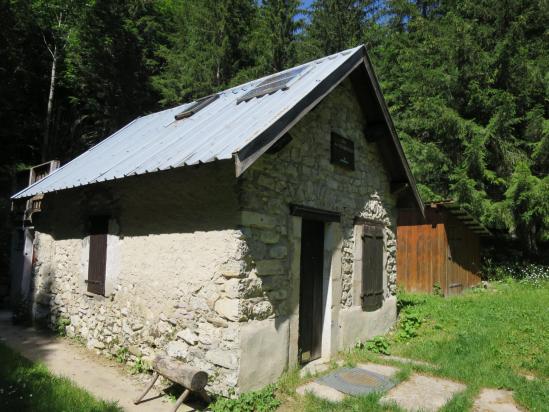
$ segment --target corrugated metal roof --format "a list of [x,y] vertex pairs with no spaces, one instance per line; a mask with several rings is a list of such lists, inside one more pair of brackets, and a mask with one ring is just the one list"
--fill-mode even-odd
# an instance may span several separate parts
[[300,66],[308,66],[300,76],[292,81],[286,90],[278,90],[272,94],[237,104],[237,99],[269,76],[220,92],[219,98],[189,118],[177,121],[173,117],[194,104],[189,103],[138,118],[43,179],[14,195],[13,199],[28,197],[41,193],[47,193],[105,181],[180,167],[230,158],[258,136],[309,93],[340,66],[357,53],[363,53],[364,46],[360,46]]

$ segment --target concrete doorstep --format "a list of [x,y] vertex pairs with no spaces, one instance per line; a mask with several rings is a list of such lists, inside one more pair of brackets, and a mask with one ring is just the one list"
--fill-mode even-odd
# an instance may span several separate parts
[[393,402],[403,409],[410,411],[436,411],[441,408],[458,393],[465,390],[466,386],[460,383],[445,379],[417,374],[413,374],[410,378],[402,382],[391,390],[381,399],[381,403],[387,404]]

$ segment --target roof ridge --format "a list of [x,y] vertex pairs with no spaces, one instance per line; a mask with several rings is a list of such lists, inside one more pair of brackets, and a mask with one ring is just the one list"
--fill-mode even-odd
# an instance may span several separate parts
[[[333,58],[339,55],[343,55],[348,54],[359,49],[365,45],[361,44],[358,46],[340,51],[327,56],[305,62],[276,72],[270,73],[258,78],[253,79],[249,81],[223,90],[215,91],[209,94],[219,94],[232,92],[234,90],[241,89],[246,86],[252,86],[253,83],[262,81],[270,77],[278,75],[301,67],[310,65],[314,63],[316,64]],[[195,102],[203,98],[207,97],[207,95],[195,99],[195,100],[180,104],[182,105],[171,107],[174,108],[183,105],[190,104]],[[162,111],[170,110],[171,108],[169,108]]]

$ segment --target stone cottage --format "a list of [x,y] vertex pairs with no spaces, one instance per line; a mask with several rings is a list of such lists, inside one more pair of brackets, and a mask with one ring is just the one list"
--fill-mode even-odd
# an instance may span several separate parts
[[386,332],[396,319],[395,227],[398,207],[423,207],[364,46],[360,46],[209,96],[198,101],[139,118],[59,169],[13,196],[14,202],[40,196],[40,207],[32,213],[34,247],[31,304],[33,317],[45,319],[52,325],[65,324],[67,333],[85,341],[89,347],[110,355],[129,353],[132,359],[146,359],[164,351],[210,373],[209,391],[216,393],[256,389],[275,380],[286,368],[327,360],[338,351],[351,347],[357,342]]

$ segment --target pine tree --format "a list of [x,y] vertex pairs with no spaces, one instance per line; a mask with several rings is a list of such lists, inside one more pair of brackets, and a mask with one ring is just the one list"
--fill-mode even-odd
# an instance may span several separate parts
[[54,108],[54,100],[59,76],[59,66],[64,56],[67,43],[72,31],[74,30],[78,14],[81,10],[86,8],[89,3],[84,0],[33,0],[31,4],[33,16],[39,27],[44,44],[51,57],[50,73],[49,78],[49,86],[43,136],[41,148],[41,162],[48,160],[51,150],[50,134],[52,126],[52,119]]
[[366,7],[371,3],[366,0],[317,0],[311,5],[310,16],[310,21],[305,38],[306,44],[306,49],[304,53],[307,57],[317,57],[338,52],[348,48],[356,46],[361,43],[364,24],[366,13]]
[[261,6],[262,26],[259,28],[266,38],[264,51],[268,54],[268,59],[271,72],[276,72],[288,67],[296,63],[296,39],[298,30],[302,27],[303,21],[298,17],[300,2],[297,0],[264,0]]
[[165,105],[181,103],[198,97],[202,97],[247,77],[243,72],[254,65],[254,58],[250,54],[250,43],[254,25],[257,21],[258,7],[252,0],[236,0],[208,1],[189,0],[174,4],[174,31],[170,38],[170,46],[160,50],[160,56],[166,61],[163,71],[154,78],[154,85],[162,96],[161,103]]
[[164,35],[160,26],[160,21],[164,16],[161,3],[124,0],[113,2],[106,0],[97,0],[80,11],[78,23],[68,41],[65,71],[63,81],[68,90],[69,108],[75,116],[67,127],[78,137],[59,142],[65,151],[69,148],[76,151],[97,142],[131,120],[156,108],[158,97],[150,85],[150,77],[158,71],[159,62],[154,61],[156,51],[163,40]]
[[[469,0],[454,0],[428,3],[404,0],[387,1],[381,20],[386,22],[366,30],[365,39],[374,39],[372,54],[383,89],[423,195],[435,198],[454,198],[485,223],[492,226],[511,228],[531,248],[537,248],[528,231],[515,228],[522,215],[517,202],[511,201],[509,189],[518,179],[527,174],[517,172],[517,164],[525,164],[541,182],[547,174],[547,101],[549,61],[542,45],[544,30],[549,14],[542,1],[523,2],[519,0],[508,0],[505,7],[492,7],[486,3]],[[535,224],[538,242],[549,229],[545,223],[539,221]],[[532,202],[526,208],[537,209]],[[525,193],[537,192],[529,189]]]
[[542,179],[532,175],[528,165],[524,162],[519,162],[516,167],[511,177],[509,186],[505,194],[505,199],[504,203],[508,212],[508,225],[512,231],[527,242],[527,249],[531,254],[536,255],[539,251],[539,242],[549,240],[549,176],[546,176]]

